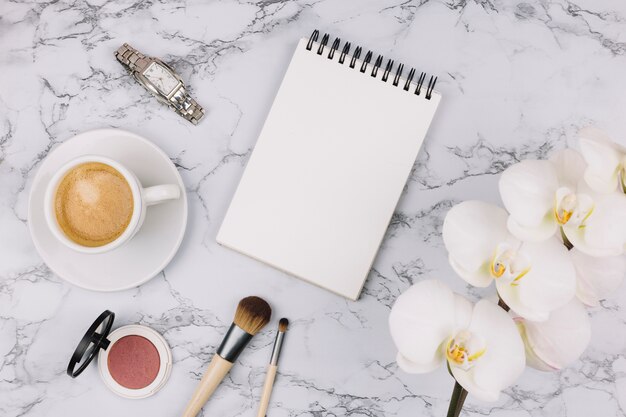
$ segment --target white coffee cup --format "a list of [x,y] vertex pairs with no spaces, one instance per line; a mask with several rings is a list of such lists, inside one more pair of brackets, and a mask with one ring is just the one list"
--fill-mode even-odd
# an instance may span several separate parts
[[[68,247],[80,252],[93,254],[102,253],[115,249],[130,240],[139,230],[146,216],[146,207],[179,198],[181,193],[179,186],[174,184],[160,185],[144,188],[134,173],[118,162],[106,157],[95,155],[85,155],[72,160],[64,165],[54,174],[47,187],[44,199],[44,212],[47,223],[53,235],[62,243]],[[79,165],[91,162],[101,163],[111,166],[124,177],[131,190],[133,198],[133,211],[129,224],[121,235],[116,239],[102,246],[90,247],[78,244],[65,235],[57,220],[55,212],[55,199],[58,187],[66,174]]]

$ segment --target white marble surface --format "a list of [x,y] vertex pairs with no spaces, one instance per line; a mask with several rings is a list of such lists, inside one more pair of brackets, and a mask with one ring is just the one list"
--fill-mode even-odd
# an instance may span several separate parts
[[[453,382],[443,369],[426,377],[399,373],[386,324],[391,303],[412,282],[435,276],[474,298],[480,295],[452,274],[439,234],[446,209],[462,199],[477,198],[497,202],[496,177],[507,165],[524,158],[541,157],[575,142],[576,129],[596,123],[617,138],[626,138],[626,4],[617,1],[595,0],[516,2],[487,0],[409,1],[402,0],[190,1],[23,1],[0,0],[0,416],[43,416],[178,415],[231,320],[238,298],[257,293],[272,302],[275,321],[254,340],[204,411],[204,415],[243,416],[254,415],[278,318],[284,315],[292,321],[269,416],[442,416],[446,409]],[[301,282],[216,245],[215,235],[297,41],[317,27],[440,76],[438,87],[445,97],[359,302],[351,302]],[[92,293],[68,285],[48,271],[33,247],[26,222],[29,187],[41,160],[60,143],[79,132],[100,127],[120,127],[146,136],[163,148],[178,166],[189,192],[190,221],[181,252],[159,277],[137,289],[113,294]],[[562,372],[549,374],[530,370],[493,405],[468,399],[464,416],[625,416],[626,404],[626,288],[592,311],[593,341],[579,362]],[[94,366],[74,381],[64,374],[71,350],[90,320],[105,308],[117,312],[117,325],[140,322],[161,331],[173,348],[175,363],[171,381],[156,397],[138,401],[124,400],[107,391]],[[193,94],[209,113],[196,128],[157,103],[127,75],[112,53],[123,41],[171,63],[191,85]]]

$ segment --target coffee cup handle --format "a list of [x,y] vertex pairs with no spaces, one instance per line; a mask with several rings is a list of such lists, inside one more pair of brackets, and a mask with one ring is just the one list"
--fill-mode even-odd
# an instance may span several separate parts
[[166,185],[161,185],[149,187],[143,189],[143,198],[147,206],[155,205],[169,200],[176,199],[180,198],[180,186],[173,184],[164,184]]

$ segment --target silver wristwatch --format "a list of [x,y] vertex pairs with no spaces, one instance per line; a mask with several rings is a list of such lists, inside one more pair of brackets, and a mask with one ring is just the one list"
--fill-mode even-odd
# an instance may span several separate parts
[[197,124],[204,114],[204,110],[187,92],[184,84],[181,78],[166,64],[157,58],[147,57],[130,46],[125,42],[115,53],[116,59],[131,72],[136,80],[140,83],[149,91],[161,102],[173,108],[176,112],[195,125]]

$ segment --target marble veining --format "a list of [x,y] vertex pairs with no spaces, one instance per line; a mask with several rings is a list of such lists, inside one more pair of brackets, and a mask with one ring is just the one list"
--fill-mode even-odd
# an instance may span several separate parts
[[[394,362],[395,352],[387,330],[387,316],[395,298],[412,283],[435,276],[474,299],[492,292],[470,288],[452,273],[440,236],[442,218],[453,204],[472,197],[498,203],[497,175],[512,163],[527,158],[544,158],[555,150],[574,145],[578,128],[595,123],[625,144],[626,76],[626,4],[617,1],[569,0],[515,2],[500,0],[274,0],[268,1],[0,0],[0,333],[0,416],[42,416],[179,415],[232,319],[237,300],[252,293],[266,297],[273,305],[275,321],[255,338],[204,411],[204,415],[254,416],[279,316],[288,316],[291,322],[269,416],[443,416],[447,406],[453,382],[443,369],[428,376],[402,374]],[[298,39],[317,28],[438,76],[443,100],[359,301],[353,303],[289,277],[217,245],[215,235]],[[185,240],[177,257],[158,277],[137,289],[111,294],[91,293],[64,283],[42,263],[31,241],[26,223],[28,195],[34,174],[49,151],[78,132],[103,127],[125,128],[149,138],[165,150],[180,171],[188,191],[191,214]],[[493,405],[468,399],[463,416],[626,416],[626,286],[591,311],[594,337],[580,361],[562,372],[549,374],[530,370]],[[100,382],[95,365],[74,381],[64,374],[69,355],[87,325],[105,308],[117,312],[116,326],[140,322],[161,331],[172,347],[175,364],[170,382],[157,396],[133,402],[116,397]],[[193,96],[208,110],[204,121],[194,127],[158,103],[115,62],[113,51],[124,42],[168,62],[189,82]]]

